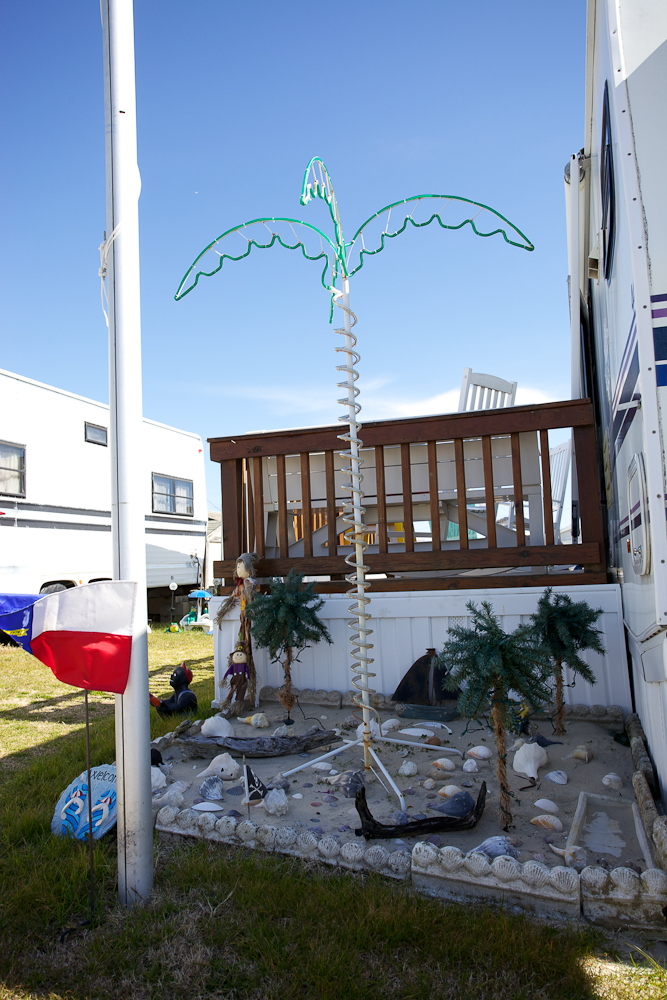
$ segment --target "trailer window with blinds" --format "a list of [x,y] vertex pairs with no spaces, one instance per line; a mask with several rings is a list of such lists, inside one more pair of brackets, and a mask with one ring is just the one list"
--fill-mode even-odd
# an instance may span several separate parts
[[107,428],[103,426],[90,423],[86,421],[85,424],[85,440],[87,443],[91,443],[106,447],[107,445]]
[[178,514],[193,515],[193,485],[192,481],[167,476],[153,473],[152,478],[152,509],[154,513]]
[[0,441],[0,494],[4,495],[21,497],[25,497],[25,446],[8,442]]

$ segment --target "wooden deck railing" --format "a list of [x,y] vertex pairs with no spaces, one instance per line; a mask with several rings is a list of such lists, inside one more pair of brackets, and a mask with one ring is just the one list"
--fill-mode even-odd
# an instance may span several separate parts
[[[588,399],[530,406],[367,423],[362,426],[366,557],[375,590],[413,590],[599,583],[607,580],[592,408]],[[345,556],[351,549],[343,543],[344,462],[339,455],[341,426],[298,429],[210,439],[211,458],[221,465],[223,561],[214,563],[214,575],[231,585],[236,557],[245,550],[258,552],[260,578],[286,574],[291,568],[321,579],[317,588],[323,592],[344,591]],[[579,495],[581,545],[555,545],[549,457],[549,431],[572,428]],[[578,572],[567,571],[568,564],[582,567]]]

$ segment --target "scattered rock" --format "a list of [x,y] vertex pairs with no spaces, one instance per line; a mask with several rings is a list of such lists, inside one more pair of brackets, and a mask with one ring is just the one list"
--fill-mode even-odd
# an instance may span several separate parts
[[405,760],[398,771],[399,776],[408,777],[416,775],[418,772],[418,767],[413,761]]

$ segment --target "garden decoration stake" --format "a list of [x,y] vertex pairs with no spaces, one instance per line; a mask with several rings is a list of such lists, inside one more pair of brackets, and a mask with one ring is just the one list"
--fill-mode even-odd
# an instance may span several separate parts
[[298,659],[298,654],[311,644],[324,640],[332,642],[328,629],[317,614],[325,602],[316,595],[314,582],[302,586],[303,574],[296,574],[292,569],[284,583],[280,578],[271,581],[269,594],[257,594],[252,603],[246,609],[246,614],[251,622],[251,634],[258,647],[267,649],[273,662],[282,662],[284,683],[279,692],[280,701],[287,712],[287,725],[291,724],[290,712],[296,700],[292,687],[291,665]]
[[489,603],[483,601],[480,608],[470,601],[467,605],[472,621],[472,627],[453,626],[448,630],[451,636],[436,659],[436,667],[448,672],[443,684],[453,690],[458,686],[464,687],[458,699],[458,707],[462,716],[476,719],[485,713],[489,700],[497,753],[497,775],[500,789],[499,818],[502,828],[508,830],[512,823],[510,804],[511,793],[507,784],[507,754],[505,733],[510,691],[518,693],[532,706],[549,700],[550,692],[544,675],[545,665],[544,652],[535,644],[530,626],[521,625],[511,633],[506,633],[502,628]]
[[602,632],[594,626],[603,612],[602,608],[594,609],[584,601],[574,602],[567,594],[553,594],[552,588],[547,588],[538,603],[537,612],[530,617],[530,625],[536,640],[545,652],[555,678],[555,707],[554,728],[557,735],[564,735],[563,665],[592,685],[596,683],[596,678],[590,666],[580,657],[579,652],[589,649],[601,653],[605,652],[600,639]]
[[389,204],[373,214],[358,228],[351,241],[346,242],[331,179],[322,158],[313,157],[305,170],[300,201],[304,207],[313,199],[322,199],[329,209],[332,231],[330,235],[307,222],[287,217],[259,217],[228,229],[204,248],[187,271],[174,296],[178,301],[195,288],[201,278],[220,272],[225,261],[234,262],[247,257],[253,249],[268,249],[277,245],[289,250],[300,250],[305,259],[322,263],[321,283],[331,296],[330,322],[335,305],[343,310],[344,324],[336,332],[344,337],[344,346],[335,349],[345,355],[345,363],[337,367],[347,378],[337,386],[346,392],[339,402],[347,411],[338,419],[347,425],[347,431],[338,437],[349,446],[338,454],[346,461],[349,480],[343,487],[349,495],[344,504],[342,518],[347,527],[343,535],[351,550],[344,558],[352,571],[345,577],[351,586],[347,593],[353,602],[349,609],[354,618],[348,623],[351,629],[353,686],[356,690],[355,703],[362,710],[364,759],[365,770],[370,770],[372,757],[370,720],[372,694],[369,650],[373,648],[370,642],[367,567],[364,563],[363,482],[358,396],[356,364],[360,361],[356,335],[351,330],[358,320],[350,307],[349,281],[364,265],[365,257],[375,255],[409,227],[422,228],[436,222],[444,230],[459,230],[468,224],[476,235],[487,238],[500,233],[507,244],[529,251],[535,248],[519,229],[493,209],[481,203],[454,195],[420,194]]

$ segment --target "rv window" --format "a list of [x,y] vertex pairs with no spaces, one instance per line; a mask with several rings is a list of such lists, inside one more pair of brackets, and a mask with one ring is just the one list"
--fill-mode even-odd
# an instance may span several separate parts
[[152,475],[152,509],[154,513],[167,513],[193,515],[193,485],[192,481],[183,480],[156,474]]
[[611,275],[613,260],[615,233],[615,192],[610,115],[608,82],[605,83],[603,106],[602,131],[600,153],[600,180],[602,204],[602,232],[604,276],[609,283]]
[[107,447],[107,428],[102,426],[93,424],[85,421],[85,441]]
[[0,441],[0,494],[23,497],[25,493],[25,446]]

